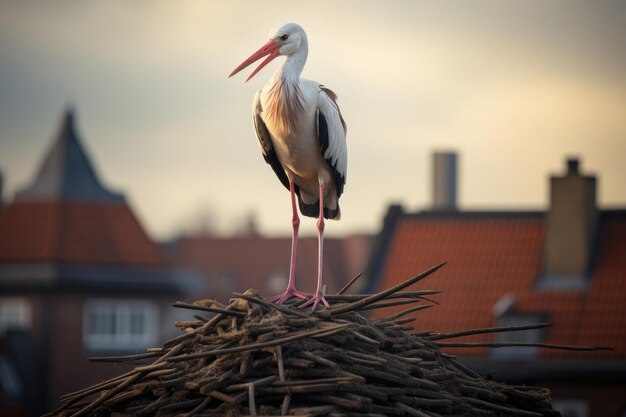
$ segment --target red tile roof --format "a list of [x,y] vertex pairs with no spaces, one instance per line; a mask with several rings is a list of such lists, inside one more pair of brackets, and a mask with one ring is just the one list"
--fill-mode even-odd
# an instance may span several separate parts
[[[417,329],[444,333],[496,325],[492,308],[503,295],[510,293],[515,297],[515,312],[522,314],[547,314],[547,320],[555,325],[548,329],[545,343],[612,346],[616,350],[590,353],[543,349],[540,355],[548,357],[605,357],[626,358],[626,214],[602,216],[599,253],[589,289],[569,290],[545,290],[533,288],[541,272],[545,224],[542,216],[513,213],[508,216],[466,216],[455,214],[434,216],[400,215],[391,231],[389,243],[386,248],[377,282],[378,289],[387,288],[443,261],[448,261],[447,265],[419,285],[419,288],[441,290],[442,294],[436,297],[440,305],[428,310],[415,313]],[[486,355],[487,349],[449,348],[449,353],[467,356]],[[464,341],[495,341],[495,336],[464,337]],[[399,307],[376,314],[381,316],[403,309]]]
[[[284,276],[286,286],[289,268],[291,237],[268,238],[259,236],[222,237],[196,236],[182,238],[177,244],[172,255],[172,261],[176,266],[194,268],[204,273],[209,281],[209,295],[223,301],[231,297],[233,292],[242,292],[249,288],[257,289],[263,296],[270,296],[282,291],[271,288],[269,277],[276,275]],[[324,271],[325,282],[329,293],[337,292],[354,275],[361,272],[369,252],[369,236],[356,236],[342,239],[325,238]],[[310,292],[315,291],[317,276],[317,237],[301,237],[298,244],[298,259],[296,275],[297,289]]]
[[18,201],[0,209],[0,262],[46,262],[92,264],[107,264],[160,267],[166,265],[166,260],[160,248],[150,240],[127,205],[123,203],[48,201]]

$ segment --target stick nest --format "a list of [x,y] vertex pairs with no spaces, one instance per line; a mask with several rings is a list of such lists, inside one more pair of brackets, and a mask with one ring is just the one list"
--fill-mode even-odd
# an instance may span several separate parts
[[[314,313],[296,308],[298,303],[283,306],[270,304],[251,290],[239,296],[227,307],[208,300],[192,304],[178,303],[174,306],[197,310],[196,320],[176,323],[182,330],[181,335],[143,354],[111,358],[92,358],[92,360],[130,363],[136,366],[124,375],[62,397],[62,406],[49,415],[76,416],[84,415],[97,416],[238,416],[242,415],[379,416],[556,416],[561,415],[552,409],[548,389],[507,385],[482,378],[441,351],[442,339],[495,331],[527,329],[533,326],[504,329],[481,329],[448,335],[429,332],[415,333],[413,329],[403,325],[415,319],[401,316],[433,305],[429,297],[434,291],[400,292],[406,287],[432,273],[439,265],[393,288],[371,295],[328,295],[332,307]],[[374,321],[365,318],[358,312],[372,308],[413,303],[418,304],[393,316]]]

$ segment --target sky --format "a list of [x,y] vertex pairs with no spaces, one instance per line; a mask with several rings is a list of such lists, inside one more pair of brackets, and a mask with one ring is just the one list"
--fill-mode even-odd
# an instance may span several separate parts
[[[464,210],[544,210],[548,203],[548,176],[563,172],[566,157],[580,156],[582,171],[599,176],[598,202],[602,208],[626,207],[626,2],[530,1],[230,1],[0,1],[0,167],[4,180],[3,199],[10,202],[15,192],[29,184],[50,145],[66,105],[75,107],[79,132],[103,182],[113,190],[123,192],[148,233],[155,239],[167,239],[203,227],[225,234],[236,232],[251,215],[261,232],[270,235],[288,234],[292,223],[289,195],[260,155],[251,120],[251,99],[280,65],[278,58],[247,83],[243,83],[251,68],[228,80],[227,74],[266,41],[269,30],[287,22],[297,22],[308,32],[309,56],[302,76],[322,83],[337,92],[342,113],[348,125],[348,171],[340,221],[327,224],[327,234],[377,233],[390,203],[400,203],[409,211],[428,209],[431,204],[431,160],[434,150],[459,152],[459,207]],[[315,220],[304,220],[300,229],[303,234],[315,233]]]

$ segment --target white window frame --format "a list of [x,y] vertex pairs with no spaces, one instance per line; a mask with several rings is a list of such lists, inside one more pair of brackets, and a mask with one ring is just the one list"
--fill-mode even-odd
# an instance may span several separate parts
[[[120,300],[116,299],[100,299],[96,300],[90,300],[85,303],[83,310],[83,342],[88,351],[113,350],[137,350],[155,346],[158,339],[158,308],[154,303],[145,300],[129,299]],[[143,318],[142,332],[132,328],[133,315]]]
[[28,299],[20,297],[0,297],[0,335],[11,329],[30,329],[32,325],[32,305]]

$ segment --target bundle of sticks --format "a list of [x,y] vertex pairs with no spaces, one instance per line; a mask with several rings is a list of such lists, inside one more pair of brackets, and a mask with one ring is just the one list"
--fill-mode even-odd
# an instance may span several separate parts
[[[96,361],[121,362],[136,365],[130,372],[62,397],[62,406],[48,415],[179,416],[257,415],[272,416],[405,416],[428,417],[460,415],[487,416],[558,416],[559,412],[553,410],[547,389],[503,384],[482,378],[442,351],[447,344],[444,340],[467,335],[545,327],[545,324],[507,328],[476,329],[452,334],[419,332],[406,325],[415,318],[402,318],[408,314],[433,306],[431,296],[438,291],[402,291],[407,287],[431,274],[444,264],[434,267],[394,287],[376,294],[345,294],[343,289],[339,294],[326,296],[332,307],[315,312],[298,309],[299,301],[286,305],[271,304],[251,290],[239,295],[227,306],[208,300],[192,303],[176,303],[175,307],[197,310],[193,320],[175,323],[183,332],[162,346],[138,355],[92,358]],[[392,316],[374,321],[366,319],[360,311],[402,304],[416,304]],[[586,350],[601,349],[592,346],[573,347],[538,344],[525,345]]]

